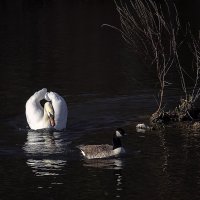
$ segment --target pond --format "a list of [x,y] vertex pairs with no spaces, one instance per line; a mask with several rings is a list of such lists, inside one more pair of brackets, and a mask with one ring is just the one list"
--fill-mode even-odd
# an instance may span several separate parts
[[[0,1],[0,66],[1,70],[0,77],[0,111],[0,178],[1,182],[0,193],[0,199],[4,200],[17,199],[47,199],[51,200],[64,199],[74,200],[79,199],[95,200],[112,199],[147,199],[151,200],[196,199],[200,199],[200,134],[173,128],[167,128],[161,131],[138,133],[135,129],[136,124],[143,122],[148,123],[149,116],[157,109],[155,98],[157,90],[154,77],[151,72],[146,70],[143,66],[126,47],[119,33],[111,29],[100,26],[105,23],[119,26],[119,19],[113,1],[61,1],[47,0],[29,1],[21,0],[16,2]],[[65,98],[69,111],[67,129],[62,132],[33,132],[27,126],[25,115],[25,104],[28,98],[36,91],[45,87],[50,91],[55,91]],[[122,139],[123,145],[127,152],[123,157],[117,158],[93,160],[86,160],[81,156],[77,146],[81,144],[97,144],[112,143],[112,137],[114,130],[118,127],[124,128],[128,136]],[[168,104],[173,105],[180,96],[176,88],[169,90]]]

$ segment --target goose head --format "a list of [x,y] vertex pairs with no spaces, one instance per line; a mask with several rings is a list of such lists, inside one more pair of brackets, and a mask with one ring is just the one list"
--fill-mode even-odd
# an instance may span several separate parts
[[54,110],[52,105],[51,102],[46,102],[44,105],[44,112],[46,115],[46,120],[50,120],[49,121],[52,127],[56,126],[55,125],[54,114]]
[[120,138],[126,135],[125,131],[121,128],[117,128],[115,132],[115,136],[118,138]]
[[126,135],[125,131],[121,128],[117,128],[113,136],[113,150],[118,148],[122,147],[121,141],[120,137],[121,138]]

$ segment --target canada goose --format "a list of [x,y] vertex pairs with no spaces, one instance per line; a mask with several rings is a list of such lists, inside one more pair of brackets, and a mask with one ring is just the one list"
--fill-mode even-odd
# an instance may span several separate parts
[[[53,128],[57,130],[61,130],[65,128],[66,128],[68,110],[67,112],[67,105],[65,101],[61,96],[54,92],[47,92],[47,88],[44,88],[36,92],[27,100],[26,105],[26,117],[30,128],[34,130],[40,129]],[[41,106],[40,101],[44,99],[49,101],[45,103],[44,108]]]
[[124,136],[125,135],[125,131],[121,128],[117,128],[114,134],[113,135],[113,145],[106,144],[96,145],[82,145],[78,146],[83,156],[87,158],[87,159],[104,158],[115,156],[119,156],[121,154],[125,153],[125,149],[122,147],[121,140],[120,138]]

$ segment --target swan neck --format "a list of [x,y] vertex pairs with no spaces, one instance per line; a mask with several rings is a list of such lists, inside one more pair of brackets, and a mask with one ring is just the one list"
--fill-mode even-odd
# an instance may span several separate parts
[[44,108],[43,118],[44,120],[48,120],[48,115],[46,110]]

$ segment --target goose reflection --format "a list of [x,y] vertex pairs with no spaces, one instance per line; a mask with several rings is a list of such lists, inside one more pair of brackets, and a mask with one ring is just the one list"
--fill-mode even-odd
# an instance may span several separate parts
[[[111,184],[113,185],[115,189],[115,194],[114,192],[115,197],[119,198],[121,197],[121,193],[123,190],[123,173],[122,173],[124,165],[123,160],[120,158],[115,158],[111,159],[85,159],[84,162],[83,166],[88,168],[91,167],[97,168],[104,169],[112,170],[113,172],[113,178],[110,180],[114,183]],[[105,193],[108,193],[108,191],[105,191]]]
[[90,159],[92,160],[88,159],[85,159],[83,166],[88,167],[102,168],[107,169],[113,169],[118,170],[123,168],[123,163],[121,159],[119,158],[115,159],[117,158],[112,158],[114,159]]
[[65,152],[69,143],[65,142],[63,138],[61,138],[62,133],[58,132],[49,132],[45,131],[41,132],[32,131],[28,131],[26,144],[25,142],[23,149],[25,152],[27,156],[27,162],[26,160],[27,165],[31,167],[33,172],[38,176],[53,175],[59,175],[62,169],[65,165],[67,160],[63,160],[61,155]]
[[123,180],[122,171],[120,170],[116,170],[115,173],[115,181],[116,179],[115,184],[116,182],[115,186],[116,190],[116,194],[115,194],[117,198],[121,197],[121,192],[123,189]]

